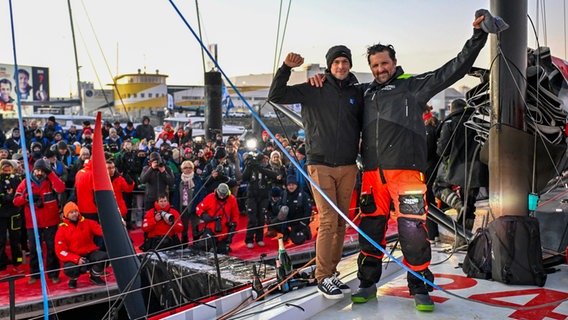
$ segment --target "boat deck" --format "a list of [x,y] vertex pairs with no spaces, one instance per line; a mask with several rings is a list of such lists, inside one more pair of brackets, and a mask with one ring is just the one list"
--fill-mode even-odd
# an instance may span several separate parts
[[[448,253],[449,245],[438,245],[433,248],[432,271],[436,277],[435,283],[450,293],[435,290],[431,295],[436,304],[434,312],[420,312],[415,309],[413,298],[409,296],[406,284],[406,272],[394,262],[384,266],[383,277],[378,284],[378,294],[376,299],[363,304],[352,304],[349,295],[340,300],[329,300],[320,295],[315,287],[309,287],[284,294],[269,295],[265,301],[257,302],[229,319],[309,319],[318,320],[349,319],[536,319],[568,319],[568,267],[566,264],[555,267],[556,272],[549,274],[545,287],[508,285],[493,281],[467,278],[458,266],[463,260],[466,252]],[[218,303],[217,308],[197,307],[194,311],[170,316],[168,320],[187,319],[213,319],[231,310],[231,306]],[[356,259],[354,255],[343,260],[339,266],[342,280],[354,290],[358,287]],[[251,290],[235,294],[235,299],[243,299]],[[395,252],[395,256],[400,256],[400,252]]]

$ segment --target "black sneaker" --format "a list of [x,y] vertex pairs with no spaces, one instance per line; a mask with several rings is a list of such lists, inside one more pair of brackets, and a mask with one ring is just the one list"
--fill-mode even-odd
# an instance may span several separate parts
[[71,289],[76,289],[77,287],[77,279],[70,279],[68,283],[68,287]]
[[342,299],[344,296],[343,292],[334,284],[331,277],[327,278],[325,278],[322,282],[318,284],[318,290],[325,298],[333,300],[338,299]]
[[342,292],[342,293],[347,294],[351,293],[351,288],[336,277],[338,276],[334,274],[331,278],[332,281],[335,286],[339,288]]
[[106,285],[106,282],[98,276],[95,276],[91,275],[90,278],[91,283],[96,284],[94,285],[102,286]]

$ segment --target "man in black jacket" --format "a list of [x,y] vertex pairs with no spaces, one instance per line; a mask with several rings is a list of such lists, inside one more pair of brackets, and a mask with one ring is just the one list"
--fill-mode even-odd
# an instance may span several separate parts
[[255,241],[262,248],[265,244],[263,240],[264,236],[264,228],[265,220],[269,203],[269,197],[273,183],[277,180],[278,174],[271,170],[265,159],[265,156],[261,153],[247,153],[244,157],[245,168],[243,174],[243,181],[248,183],[246,193],[246,207],[248,220],[245,241],[247,248],[252,249]]
[[[441,125],[439,138],[437,144],[437,153],[442,160],[434,186],[435,195],[449,206],[455,208],[458,212],[458,223],[462,224],[465,215],[465,226],[467,230],[472,231],[475,218],[475,203],[480,187],[488,185],[488,169],[479,159],[479,144],[475,142],[475,131],[464,126],[464,123],[470,119],[476,109],[467,107],[467,103],[462,99],[456,99],[450,103],[450,113]],[[458,194],[454,191],[459,189]]]
[[145,185],[144,207],[146,211],[150,210],[154,206],[154,202],[156,201],[159,194],[165,194],[169,196],[169,191],[173,188],[175,181],[174,175],[170,167],[165,164],[161,156],[156,152],[152,152],[149,156],[148,165],[143,168],[140,178],[140,183]]
[[[365,105],[361,152],[363,161],[362,196],[362,219],[359,227],[378,244],[385,246],[386,227],[392,200],[397,218],[399,239],[406,266],[431,282],[435,279],[429,269],[431,257],[431,250],[425,226],[425,222],[428,209],[425,200],[426,187],[424,174],[427,167],[427,147],[425,129],[422,116],[428,101],[436,94],[459,80],[469,71],[487,40],[487,33],[479,28],[484,16],[480,15],[473,23],[474,32],[457,57],[436,70],[415,76],[407,75],[397,63],[395,50],[392,46],[379,44],[369,47],[367,51],[368,62],[375,79],[364,92]],[[376,282],[380,280],[383,253],[360,235],[359,240],[361,250],[358,260],[359,269],[358,276],[360,282],[359,289],[351,296],[354,303],[364,303],[376,297]],[[408,271],[407,279],[410,295],[414,296],[417,311],[433,311],[434,305],[428,294],[432,287]]]
[[327,299],[340,299],[351,290],[336,277],[336,268],[342,256],[345,231],[345,222],[325,199],[333,201],[342,212],[347,215],[357,173],[356,161],[360,137],[363,100],[361,92],[356,86],[357,80],[350,70],[352,66],[351,51],[342,44],[329,49],[326,55],[327,69],[325,82],[321,88],[314,87],[307,83],[290,86],[286,85],[290,77],[291,69],[302,65],[304,58],[297,54],[290,52],[277,72],[271,86],[268,99],[274,102],[287,104],[302,103],[301,115],[305,132],[308,173],[311,178],[325,194],[326,198],[313,188],[313,196],[319,211],[320,223],[316,245],[316,270],[315,275],[318,282],[318,289]]

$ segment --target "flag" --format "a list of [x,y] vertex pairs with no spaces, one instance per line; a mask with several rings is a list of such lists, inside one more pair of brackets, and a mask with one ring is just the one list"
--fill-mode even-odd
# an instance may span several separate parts
[[230,108],[234,108],[234,105],[227,89],[224,83],[223,82],[222,91],[222,106],[225,110],[225,116],[229,117],[228,116]]

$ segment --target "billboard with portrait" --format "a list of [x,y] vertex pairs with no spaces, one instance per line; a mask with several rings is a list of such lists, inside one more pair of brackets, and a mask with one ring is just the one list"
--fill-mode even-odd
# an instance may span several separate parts
[[32,66],[18,65],[18,70],[15,69],[14,65],[0,64],[0,114],[5,118],[12,118],[17,117],[17,93],[19,92],[20,96],[22,115],[29,115],[34,113],[33,105],[23,102],[32,101],[49,101],[49,68]]

